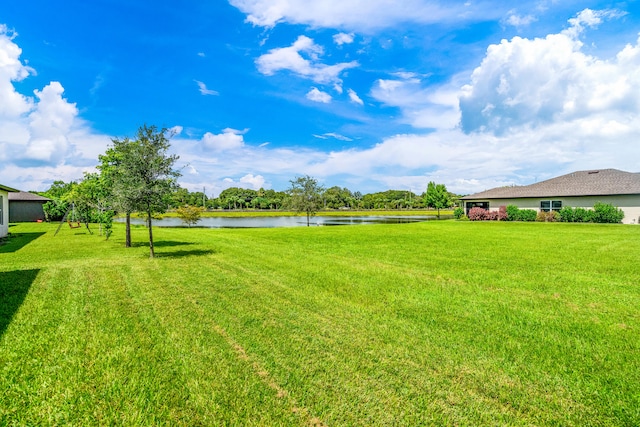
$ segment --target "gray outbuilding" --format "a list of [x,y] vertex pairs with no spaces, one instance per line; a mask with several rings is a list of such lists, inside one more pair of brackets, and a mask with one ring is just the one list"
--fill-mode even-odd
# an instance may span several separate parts
[[51,200],[33,193],[18,191],[20,192],[11,192],[8,194],[9,206],[9,222],[29,222],[44,221],[45,217],[43,205]]

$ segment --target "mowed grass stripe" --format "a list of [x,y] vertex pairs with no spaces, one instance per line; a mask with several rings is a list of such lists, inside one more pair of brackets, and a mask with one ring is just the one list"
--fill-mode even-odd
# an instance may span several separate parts
[[[17,424],[48,423],[92,424],[111,423],[158,424],[303,425],[322,421],[329,425],[490,424],[511,425],[634,425],[640,419],[638,326],[639,278],[634,255],[640,248],[640,231],[637,227],[554,224],[441,223],[274,230],[156,230],[158,259],[148,260],[148,248],[140,244],[130,250],[122,248],[121,228],[109,243],[88,235],[66,233],[63,244],[49,232],[17,251],[0,253],[0,271],[38,270],[38,277],[0,340],[0,361],[6,374],[0,382],[0,421],[14,420],[15,413],[23,414]],[[16,397],[14,389],[30,395],[26,402],[3,406]],[[143,241],[146,229],[135,228],[134,241]],[[24,232],[42,229],[35,225],[19,225]],[[42,394],[46,382],[57,397]],[[57,365],[59,371],[38,369],[47,364]],[[124,408],[131,415],[123,421]]]
[[[14,322],[17,327],[23,319],[31,326],[22,343],[14,342],[15,335],[8,335],[2,340],[24,346],[24,352],[32,358],[25,363],[30,376],[4,377],[2,421],[31,425],[34,419],[48,424],[83,425],[119,424],[124,425],[200,425],[223,424],[232,419],[241,420],[243,425],[295,424],[299,419],[286,408],[266,410],[273,393],[255,375],[249,363],[238,361],[225,339],[208,331],[198,336],[191,323],[165,322],[176,318],[175,310],[159,292],[151,300],[139,296],[149,280],[138,280],[136,275],[129,272],[122,274],[88,265],[82,268],[56,270],[56,278],[42,277],[44,290],[40,293],[38,283],[33,284],[32,293],[40,303],[32,311],[22,310]],[[23,366],[26,361],[13,359],[13,365]],[[105,279],[97,283],[95,277]]]
[[[296,277],[300,275],[300,271],[304,271],[306,267],[304,266],[309,264],[307,264],[303,263],[303,259],[301,259],[300,263],[301,265],[296,271],[295,275]],[[298,292],[296,287],[291,287],[289,294]],[[270,303],[272,304],[264,304],[267,306],[278,306],[278,304]],[[271,259],[266,263],[270,264],[276,260],[272,259]],[[305,282],[304,281],[296,280],[295,282],[296,284],[301,283]],[[328,298],[321,297],[317,299],[321,300],[319,301],[325,300]],[[238,268],[235,264],[229,268]],[[352,335],[347,333],[346,336],[347,336],[351,337]],[[243,263],[241,262],[236,263],[242,265]],[[243,271],[242,274],[246,274],[246,271]],[[314,280],[314,284],[315,283],[319,282],[316,280]],[[543,402],[544,405],[548,404],[545,402]],[[318,296],[314,292],[313,296],[314,295]],[[518,316],[511,316],[515,318]],[[252,310],[253,313],[256,310]],[[265,280],[267,279],[263,279],[261,280]],[[242,270],[241,266],[240,269]]]

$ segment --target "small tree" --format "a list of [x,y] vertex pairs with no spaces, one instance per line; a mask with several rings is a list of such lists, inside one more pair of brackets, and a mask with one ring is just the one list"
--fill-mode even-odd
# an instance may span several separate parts
[[179,207],[176,211],[178,216],[182,221],[184,223],[189,227],[196,224],[200,221],[202,210],[203,212],[204,208],[186,205],[185,206]]
[[315,215],[321,208],[323,203],[321,195],[324,190],[322,186],[318,184],[317,180],[307,175],[302,177],[298,177],[294,180],[290,181],[291,186],[288,192],[290,196],[290,201],[291,207],[299,213],[304,211],[306,214],[308,227],[310,224],[310,217]]
[[[103,165],[103,169],[108,171],[109,180],[112,186],[112,193],[119,207],[129,214],[134,211],[143,211],[147,216],[147,221],[149,233],[150,258],[155,256],[153,241],[152,220],[153,213],[160,212],[165,212],[169,205],[170,197],[178,187],[175,179],[181,175],[172,168],[179,156],[167,154],[170,145],[167,139],[171,136],[165,128],[159,130],[156,126],[143,125],[138,130],[136,139],[113,140],[114,146],[107,151],[107,155],[101,158]],[[128,244],[130,245],[130,235],[127,231]]]
[[452,204],[451,197],[446,188],[445,184],[437,184],[432,181],[428,183],[427,190],[425,194],[425,202],[426,206],[432,208],[437,209],[437,215],[440,219],[440,209],[444,209],[449,208]]

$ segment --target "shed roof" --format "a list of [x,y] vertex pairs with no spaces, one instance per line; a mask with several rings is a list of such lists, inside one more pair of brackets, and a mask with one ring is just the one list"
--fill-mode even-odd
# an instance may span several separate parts
[[20,191],[15,189],[14,189],[10,187],[5,186],[1,184],[0,185],[0,190],[3,190],[9,192],[15,192]]
[[18,191],[14,192],[10,192],[8,196],[8,201],[31,201],[46,202],[52,200],[50,199],[33,193],[27,192]]
[[578,171],[530,185],[499,187],[482,192],[462,197],[463,200],[480,199],[500,199],[523,198],[589,196],[617,195],[640,194],[640,173],[633,173],[612,169],[602,169],[600,170],[592,170]]

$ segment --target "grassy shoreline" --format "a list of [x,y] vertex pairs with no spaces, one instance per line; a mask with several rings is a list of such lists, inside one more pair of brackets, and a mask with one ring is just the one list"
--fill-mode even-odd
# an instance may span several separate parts
[[149,259],[144,227],[134,227],[134,248],[123,248],[123,226],[116,223],[111,241],[78,229],[63,228],[54,238],[55,224],[20,224],[9,229],[14,236],[0,248],[0,370],[0,425],[153,425],[310,425],[322,422],[328,425],[638,425],[640,421],[640,328],[637,256],[640,251],[640,227],[616,225],[437,221],[415,224],[273,229],[156,229],[156,259]]

